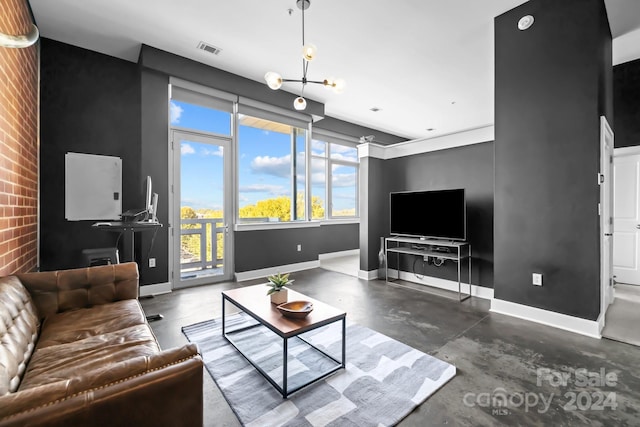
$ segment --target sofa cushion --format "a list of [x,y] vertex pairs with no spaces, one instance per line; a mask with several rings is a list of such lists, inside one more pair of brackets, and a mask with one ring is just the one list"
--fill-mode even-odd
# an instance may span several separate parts
[[144,313],[137,299],[129,299],[102,305],[97,305],[93,307],[73,310],[51,315],[44,319],[37,347],[38,351],[49,346],[75,342],[87,338],[118,331],[133,326],[146,324]]
[[16,276],[12,276],[0,278],[0,396],[17,390],[22,376],[33,351],[38,337],[39,321],[39,316],[28,292]]
[[19,387],[21,391],[62,380],[70,380],[80,375],[85,376],[104,368],[105,364],[115,363],[129,360],[138,356],[148,356],[161,351],[154,335],[146,321],[138,300],[124,300],[110,304],[75,310],[48,316],[43,323],[40,339]]

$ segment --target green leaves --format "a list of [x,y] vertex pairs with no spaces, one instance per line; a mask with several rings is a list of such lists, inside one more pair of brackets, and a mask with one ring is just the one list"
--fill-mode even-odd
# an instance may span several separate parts
[[281,290],[285,286],[290,285],[294,280],[289,280],[289,274],[285,274],[277,273],[279,274],[268,276],[267,279],[269,283],[265,284],[271,288],[269,290],[266,295],[270,295]]

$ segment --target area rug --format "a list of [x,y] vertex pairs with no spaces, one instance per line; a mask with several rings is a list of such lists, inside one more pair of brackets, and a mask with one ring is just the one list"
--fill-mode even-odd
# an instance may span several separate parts
[[[284,426],[288,427],[315,426],[373,426],[378,427],[395,425],[457,374],[456,367],[356,323],[346,323],[346,367],[326,378],[304,388],[285,399],[221,334],[221,319],[215,319],[183,327],[182,331],[190,341],[198,344],[207,369],[241,423],[248,427]],[[264,371],[272,373],[280,385],[282,374],[282,340],[262,325],[235,333],[234,342],[242,344],[244,350],[250,352]],[[288,364],[290,384],[324,367],[318,367],[318,357],[309,355],[318,353],[300,339],[290,339]],[[304,334],[304,339],[339,359],[341,352],[341,322],[336,323]],[[227,331],[255,322],[242,313],[227,317]]]

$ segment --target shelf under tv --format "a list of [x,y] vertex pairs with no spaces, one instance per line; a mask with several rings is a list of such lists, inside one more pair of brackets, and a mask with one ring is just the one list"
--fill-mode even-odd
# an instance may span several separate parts
[[[389,255],[395,253],[396,255],[396,264],[398,268],[395,280],[399,279],[400,254],[413,255],[423,257],[429,257],[454,261],[457,265],[458,289],[458,295],[459,301],[463,301],[471,296],[471,246],[468,242],[433,239],[424,239],[415,237],[395,236],[385,238],[385,257],[387,261],[385,264],[385,278],[387,282],[391,282],[389,275]],[[462,294],[461,270],[462,263],[465,258],[468,262],[468,294]]]

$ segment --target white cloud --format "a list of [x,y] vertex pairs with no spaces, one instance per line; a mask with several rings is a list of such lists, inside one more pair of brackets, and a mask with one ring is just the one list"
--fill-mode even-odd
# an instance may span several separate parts
[[348,174],[332,174],[332,183],[333,187],[355,187],[356,183],[356,173],[350,173]]
[[189,144],[187,143],[181,143],[181,154],[184,155],[190,154],[194,154],[195,152],[194,148]]
[[170,103],[170,116],[171,124],[178,124],[180,120],[181,115],[183,111],[182,107],[176,104],[172,101]]
[[253,173],[270,175],[278,177],[287,178],[291,176],[291,158],[289,154],[283,157],[279,157],[259,156],[253,159],[251,163],[251,169]]
[[212,155],[210,156],[214,156],[223,157],[223,147],[218,145],[217,149],[213,149],[204,148],[201,150],[201,154],[207,156]]
[[326,181],[326,175],[323,170],[322,172],[316,172],[312,173],[312,181],[311,181],[313,185],[324,184]]
[[240,187],[239,192],[242,193],[267,193],[271,195],[281,195],[288,194],[288,190],[283,187],[278,185],[260,184],[253,184],[249,185]]

